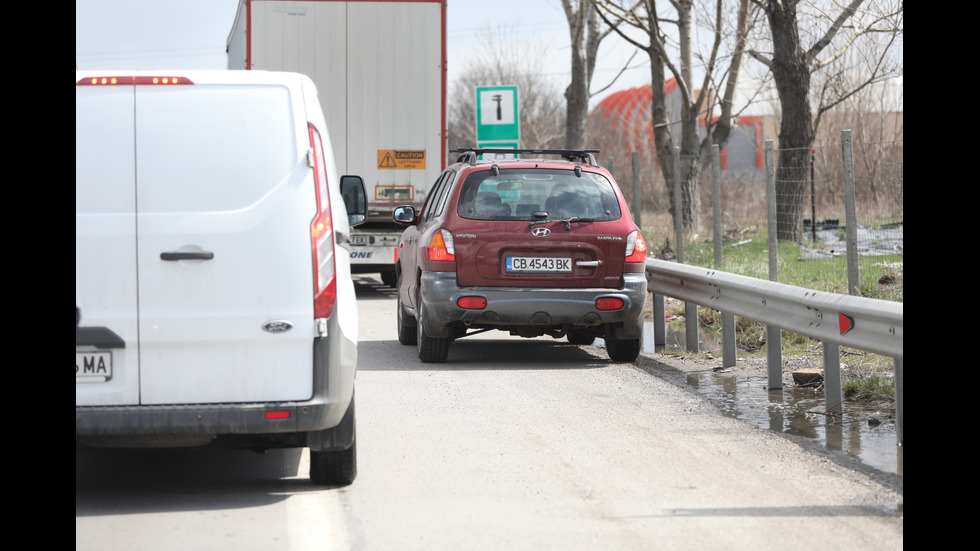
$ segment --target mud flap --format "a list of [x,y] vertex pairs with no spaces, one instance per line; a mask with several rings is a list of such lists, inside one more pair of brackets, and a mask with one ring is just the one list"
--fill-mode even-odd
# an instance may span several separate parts
[[308,432],[306,436],[306,445],[312,451],[322,451],[345,450],[351,447],[355,439],[355,403],[353,395],[351,401],[346,412],[340,423],[336,426],[332,428],[316,431]]

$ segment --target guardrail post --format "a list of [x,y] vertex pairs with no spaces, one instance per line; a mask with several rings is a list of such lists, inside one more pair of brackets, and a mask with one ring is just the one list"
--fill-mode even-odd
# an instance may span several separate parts
[[[777,231],[775,169],[774,158],[774,142],[768,139],[765,143],[765,159],[767,175],[767,207],[769,274],[770,281],[778,281]],[[766,333],[768,389],[782,389],[781,334],[781,328],[768,324]]]
[[[895,390],[896,412],[896,428],[898,439],[899,453],[901,454],[903,443],[903,430],[904,426],[903,403],[903,359],[894,359],[894,378]],[[901,460],[899,464],[901,466]]]
[[826,409],[828,413],[840,413],[842,410],[843,398],[840,365],[840,346],[832,343],[823,342],[824,371],[824,388]]
[[722,339],[723,367],[730,367],[735,366],[737,358],[736,351],[736,332],[735,317],[732,313],[722,312]]
[[666,344],[666,327],[665,298],[663,294],[652,293],[653,304],[654,338],[655,351],[660,351]]
[[686,350],[690,353],[695,353],[699,352],[699,334],[698,305],[692,302],[685,302],[685,330]]

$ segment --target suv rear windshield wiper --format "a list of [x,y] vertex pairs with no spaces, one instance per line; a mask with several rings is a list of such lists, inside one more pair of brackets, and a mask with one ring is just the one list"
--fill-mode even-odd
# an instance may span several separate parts
[[528,229],[532,228],[536,225],[547,223],[552,223],[556,222],[565,223],[566,231],[570,231],[572,222],[580,222],[584,223],[591,222],[595,222],[595,219],[590,217],[567,217],[569,218],[557,219],[548,219],[529,222]]

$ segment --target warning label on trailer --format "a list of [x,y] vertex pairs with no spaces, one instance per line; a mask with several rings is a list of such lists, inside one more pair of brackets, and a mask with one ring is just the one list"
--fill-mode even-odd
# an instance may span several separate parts
[[380,169],[425,169],[425,150],[378,150],[378,162],[377,167]]

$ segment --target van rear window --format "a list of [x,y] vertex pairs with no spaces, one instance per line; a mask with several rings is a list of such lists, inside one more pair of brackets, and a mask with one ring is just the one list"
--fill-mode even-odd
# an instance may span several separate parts
[[255,203],[275,186],[282,184],[295,168],[299,159],[289,90],[281,86],[245,86],[198,85],[185,87],[136,87],[136,100],[139,116],[136,122],[137,185],[141,212],[216,212],[241,209]]

